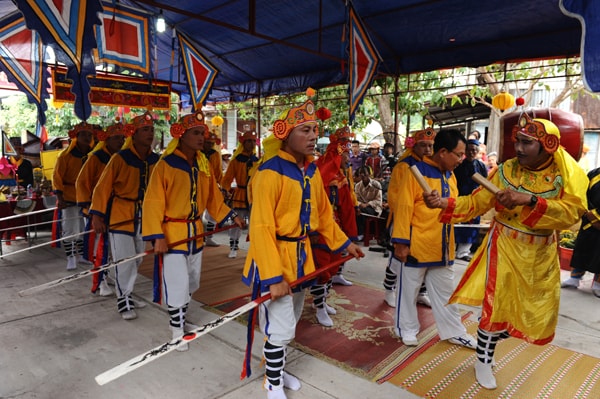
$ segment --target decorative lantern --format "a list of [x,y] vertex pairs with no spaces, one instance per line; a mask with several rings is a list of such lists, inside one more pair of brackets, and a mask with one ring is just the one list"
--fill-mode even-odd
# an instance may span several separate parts
[[515,104],[515,99],[513,95],[502,90],[502,91],[493,97],[492,102],[493,106],[498,109],[502,112],[514,106]]
[[223,124],[224,122],[223,118],[221,116],[217,115],[216,114],[211,120],[212,125],[216,127],[217,127]]
[[331,115],[331,111],[328,108],[322,107],[316,111],[316,116],[322,121],[324,121],[330,118],[332,114]]

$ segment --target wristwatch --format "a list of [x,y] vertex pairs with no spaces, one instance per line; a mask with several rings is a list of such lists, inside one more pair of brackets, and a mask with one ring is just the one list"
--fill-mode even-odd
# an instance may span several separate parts
[[538,197],[536,195],[532,195],[530,201],[529,206],[533,208],[534,207],[535,207],[538,201]]

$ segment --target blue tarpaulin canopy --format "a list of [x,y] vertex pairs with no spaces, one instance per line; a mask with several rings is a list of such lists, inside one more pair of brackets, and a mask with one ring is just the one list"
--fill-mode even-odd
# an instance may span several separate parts
[[[310,86],[316,88],[348,82],[347,46],[342,41],[347,20],[346,0],[174,0],[166,1],[136,0],[119,0],[118,4],[146,10],[155,18],[162,11],[168,29],[162,33],[151,32],[152,73],[155,78],[172,81],[173,90],[188,92],[180,58],[177,54],[172,62],[172,28],[186,36],[202,54],[218,71],[208,100],[225,101],[301,91]],[[501,62],[573,56],[580,54],[582,28],[579,21],[562,13],[558,0],[354,0],[353,4],[381,58],[377,76],[390,76],[462,66],[478,66]],[[10,0],[0,0],[0,15],[5,15],[17,9]],[[588,43],[600,42],[588,38]]]

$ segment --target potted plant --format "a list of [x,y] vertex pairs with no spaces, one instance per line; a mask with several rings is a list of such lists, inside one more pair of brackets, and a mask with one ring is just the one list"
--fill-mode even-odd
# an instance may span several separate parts
[[577,232],[572,230],[562,230],[559,234],[559,253],[560,267],[561,269],[570,271],[571,269],[570,264],[573,253],[573,249],[575,245],[575,241],[577,237]]

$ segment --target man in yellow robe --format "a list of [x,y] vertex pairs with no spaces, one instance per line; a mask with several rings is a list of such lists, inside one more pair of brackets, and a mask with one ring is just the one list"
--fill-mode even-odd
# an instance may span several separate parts
[[260,165],[256,174],[252,176],[252,212],[250,216],[250,245],[243,273],[243,281],[253,287],[253,297],[270,292],[272,298],[260,305],[259,312],[261,329],[267,338],[263,350],[266,363],[266,376],[264,384],[268,399],[286,399],[283,387],[294,390],[301,388],[298,379],[284,372],[286,346],[294,338],[296,326],[302,311],[306,286],[290,288],[290,283],[314,271],[315,266],[308,236],[310,232],[318,232],[328,247],[337,252],[345,250],[357,258],[364,256],[359,247],[351,242],[332,217],[333,211],[318,168],[312,161],[318,135],[314,104],[310,100],[300,106],[291,109],[282,118],[275,121],[273,128],[274,136],[282,142],[277,154]]
[[480,186],[471,195],[454,198],[442,198],[436,190],[423,196],[428,206],[442,208],[441,219],[443,223],[463,222],[483,214],[493,207],[497,211],[488,233],[470,263],[449,302],[482,307],[477,340],[477,359],[475,366],[476,379],[485,389],[495,389],[497,385],[492,370],[493,356],[498,339],[508,335],[541,345],[552,342],[557,324],[560,290],[560,273],[555,231],[567,228],[576,223],[587,210],[586,191],[588,179],[576,162],[559,144],[560,134],[558,127],[551,121],[543,119],[532,119],[524,113],[514,128],[512,136],[517,156],[501,164],[491,173],[489,180],[501,190],[494,194]]
[[[185,116],[171,126],[172,140],[152,173],[143,204],[142,234],[145,241],[154,241],[154,252],[161,257],[163,262],[158,262],[157,278],[155,282],[154,301],[160,303],[164,300],[167,305],[170,326],[173,339],[181,338],[185,332],[196,327],[185,320],[191,296],[200,286],[200,276],[202,261],[203,239],[197,236],[203,233],[202,215],[206,209],[221,223],[231,217],[239,227],[243,227],[243,221],[225,203],[216,181],[214,171],[205,155],[201,152],[208,127],[204,122],[204,115],[201,110]],[[185,344],[178,347],[178,351],[188,350]],[[177,245],[173,246],[174,242],[186,241]]]
[[[160,156],[151,151],[154,138],[154,120],[150,111],[134,118],[124,129],[127,138],[123,148],[111,158],[104,170],[93,192],[89,213],[92,217],[92,225],[96,234],[108,233],[112,259],[118,261],[135,255],[144,251],[145,247],[141,234],[141,219],[142,203],[152,171]],[[115,287],[117,298],[117,309],[124,321],[138,318],[134,309],[144,307],[145,303],[134,301],[132,295],[141,258],[119,264],[115,269]]]
[[[93,150],[79,173],[76,182],[76,195],[77,203],[84,215],[88,216],[93,191],[103,171],[113,154],[120,150],[124,143],[124,125],[119,121],[98,133],[97,138],[99,142]],[[90,261],[94,262],[94,269],[106,263],[108,259],[108,248],[104,249],[104,240],[102,240],[92,230],[84,241],[83,256]],[[111,296],[113,293],[106,280],[107,272],[93,274],[91,293],[99,292],[100,296]],[[91,230],[91,221],[89,217],[85,230]],[[102,246],[99,252],[95,252],[98,245]]]

